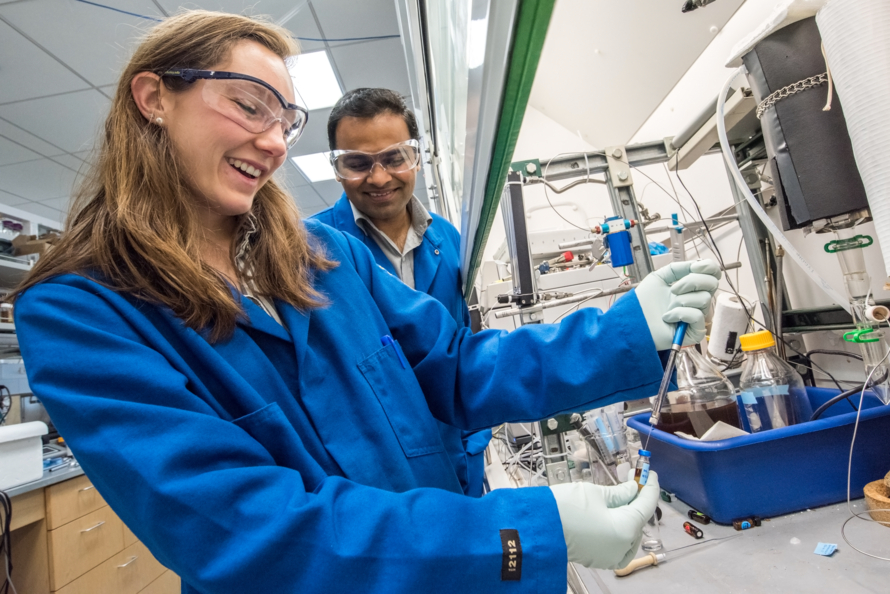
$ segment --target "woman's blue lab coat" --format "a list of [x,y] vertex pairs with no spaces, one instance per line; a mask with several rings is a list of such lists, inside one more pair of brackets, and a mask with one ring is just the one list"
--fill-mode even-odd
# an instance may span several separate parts
[[[428,294],[444,305],[460,327],[469,327],[470,321],[468,309],[462,293],[460,267],[460,234],[451,223],[434,213],[429,213],[433,220],[423,235],[423,241],[414,251],[414,274],[415,290]],[[438,426],[444,445],[458,474],[464,493],[478,497],[482,495],[484,474],[484,451],[492,436],[490,428],[475,432],[465,432],[441,422]],[[378,264],[392,274],[396,274],[395,268],[374,240],[363,232],[356,223],[349,199],[345,194],[332,206],[310,217],[357,238],[367,246]]]
[[[433,419],[470,429],[543,418],[558,412],[647,396],[656,391],[662,370],[636,297],[631,292],[606,313],[586,308],[557,325],[526,326],[513,332],[457,330],[454,320],[436,300],[410,289],[379,267],[363,243],[321,224],[308,222],[307,227],[339,267],[316,276],[316,287],[328,297],[328,305],[305,314],[282,302],[276,304],[289,333],[248,300],[241,300],[248,315],[229,340],[211,344],[165,309],[113,291],[76,274],[58,277],[29,289],[15,304],[16,325],[30,384],[103,497],[161,562],[181,575],[186,593],[435,592],[565,592],[566,550],[555,500],[547,488],[500,489],[478,499],[464,496]],[[520,581],[503,581],[501,530],[518,530],[522,554]]]

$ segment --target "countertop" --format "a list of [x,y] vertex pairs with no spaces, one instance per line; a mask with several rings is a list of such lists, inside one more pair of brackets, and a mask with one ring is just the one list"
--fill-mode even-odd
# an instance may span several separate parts
[[71,479],[84,474],[83,470],[74,458],[70,458],[70,462],[68,464],[43,470],[43,475],[40,479],[11,488],[5,491],[10,498],[38,489]]
[[[762,526],[739,532],[729,526],[695,524],[705,532],[702,541],[698,541],[684,532],[682,525],[690,508],[675,498],[671,503],[660,502],[663,513],[660,530],[667,558],[657,566],[640,569],[626,577],[618,578],[612,571],[588,569],[576,566],[589,594],[617,594],[643,592],[666,594],[799,592],[852,594],[890,592],[890,562],[871,558],[854,550],[842,539],[841,526],[851,515],[845,502],[762,521]],[[876,523],[853,519],[847,524],[846,535],[855,546],[877,556],[890,558],[890,528]],[[816,555],[814,551],[820,542],[837,544],[838,550],[830,557]],[[670,552],[677,547],[733,535],[737,537]],[[865,507],[863,499],[852,501],[854,511],[861,512]]]

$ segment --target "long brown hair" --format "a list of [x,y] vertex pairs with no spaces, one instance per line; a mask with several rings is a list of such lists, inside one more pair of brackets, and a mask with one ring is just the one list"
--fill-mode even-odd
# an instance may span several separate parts
[[[242,311],[221,275],[200,259],[201,233],[195,202],[164,128],[149,124],[139,110],[129,88],[138,72],[158,72],[174,67],[205,69],[224,61],[235,44],[243,40],[254,40],[285,60],[299,52],[297,43],[285,29],[257,19],[204,11],[188,11],[165,20],[146,35],[123,72],[102,135],[96,161],[76,195],[65,230],[57,244],[43,256],[13,295],[17,296],[39,282],[63,273],[95,273],[96,280],[118,290],[170,308],[188,326],[197,330],[209,328],[211,342],[230,336]],[[231,247],[231,258],[245,241],[250,242],[238,274],[254,283],[258,294],[277,297],[304,311],[323,303],[323,298],[312,286],[313,270],[327,270],[335,265],[310,240],[292,198],[272,179],[256,192],[250,225],[244,225],[250,215],[242,215],[241,231]],[[255,222],[256,232],[250,234],[246,228]]]

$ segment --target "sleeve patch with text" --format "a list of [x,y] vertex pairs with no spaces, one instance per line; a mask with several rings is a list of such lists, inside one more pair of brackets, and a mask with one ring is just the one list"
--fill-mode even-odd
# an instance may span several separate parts
[[501,581],[520,581],[521,577],[522,563],[522,550],[518,531],[514,529],[501,529],[500,534],[503,549]]

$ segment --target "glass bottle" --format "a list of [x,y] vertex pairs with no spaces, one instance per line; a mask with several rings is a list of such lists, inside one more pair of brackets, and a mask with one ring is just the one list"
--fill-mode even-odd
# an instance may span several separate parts
[[[660,536],[659,520],[660,518],[660,510],[656,508],[656,511],[643,527],[643,538],[641,544],[642,549],[649,552],[661,550],[663,545]],[[638,489],[641,490],[647,482],[649,473],[651,452],[644,450],[640,450],[634,474],[634,479],[638,485]]]
[[790,365],[778,357],[775,351],[775,340],[768,330],[740,336],[741,349],[746,355],[740,379],[740,399],[752,433],[784,427],[808,421],[812,415],[812,408],[801,377]]
[[737,428],[741,426],[734,387],[728,379],[692,345],[681,349],[676,361],[676,382],[679,390],[669,392],[663,405],[660,421],[656,428],[671,433],[682,432],[700,439],[718,420]]

